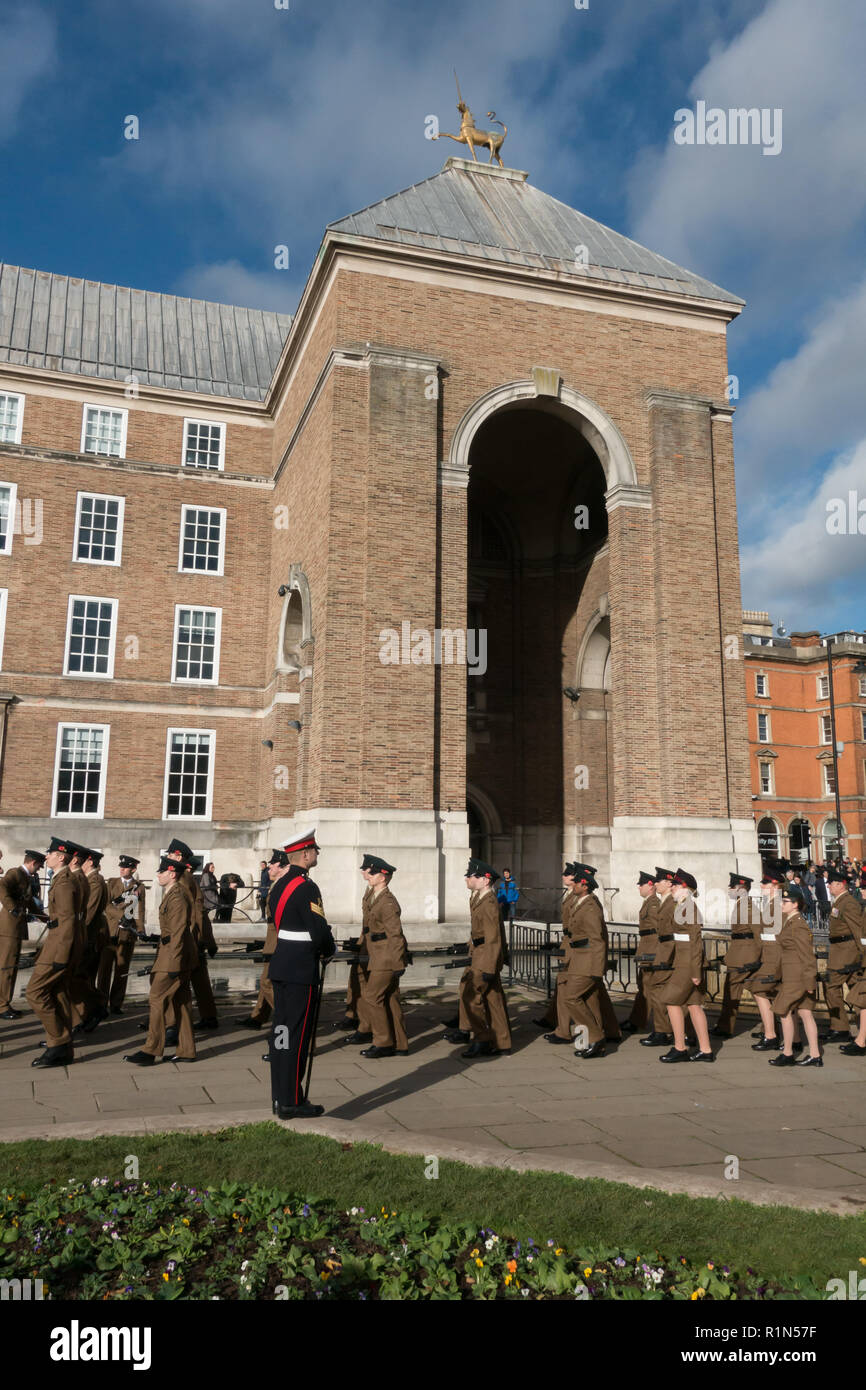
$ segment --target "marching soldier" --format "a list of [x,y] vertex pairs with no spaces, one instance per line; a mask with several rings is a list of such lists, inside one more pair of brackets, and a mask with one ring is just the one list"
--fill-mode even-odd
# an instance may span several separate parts
[[[72,854],[69,866],[76,898],[77,930],[77,945],[74,962],[71,967],[69,994],[72,1009],[73,1031],[76,1035],[90,1034],[106,1016],[105,999],[96,989],[93,980],[101,949],[104,914],[101,907],[103,880],[97,869],[102,856],[99,852],[69,841]],[[98,881],[92,882],[90,876],[96,868]],[[91,912],[91,892],[93,892],[93,908]]]
[[[783,1038],[783,1051],[768,1061],[770,1065],[779,1066],[824,1067],[819,1048],[817,1026],[814,1017],[816,994],[817,966],[811,930],[803,915],[804,895],[796,883],[788,882],[781,888],[780,899],[783,922],[778,935],[781,982],[773,1003],[774,1014],[781,1019]],[[795,1011],[802,1022],[811,1054],[797,1061],[794,1056]]]
[[409,1051],[399,993],[399,982],[408,962],[409,953],[402,927],[400,906],[390,889],[390,880],[396,869],[378,856],[365,856],[368,860],[368,879],[371,891],[367,909],[367,921],[365,925],[366,947],[369,958],[359,1006],[360,1014],[372,1033],[372,1046],[362,1050],[361,1055],[370,1058],[393,1056],[397,1052],[404,1055]]
[[865,934],[863,909],[850,892],[847,874],[834,867],[829,867],[827,875],[829,896],[832,902],[829,919],[828,981],[825,985],[825,994],[829,1015],[829,1029],[821,1038],[821,1042],[851,1042],[851,1035],[844,995],[845,986],[854,987],[863,967],[863,950],[861,939]]
[[8,870],[0,879],[0,1019],[14,1020],[24,1016],[12,1006],[22,941],[26,938],[28,915],[34,904],[34,879],[45,860],[45,855],[28,849],[24,855],[22,865]]
[[[254,1008],[248,1017],[239,1020],[240,1026],[252,1029],[258,1029],[270,1019],[273,1012],[274,1002],[273,986],[270,980],[269,973],[270,962],[276,946],[277,932],[266,897],[263,912],[267,922],[266,938],[263,951],[264,961],[260,980],[258,997]],[[269,880],[271,884],[284,874],[289,864],[288,857],[283,850],[274,849],[271,858],[266,867]]]
[[[635,1002],[629,1022],[634,1026],[623,1031],[632,1031],[648,1018],[652,1028],[646,1038],[641,1039],[641,1045],[651,1047],[672,1045],[673,1039],[669,1015],[666,1006],[658,999],[659,989],[658,976],[665,972],[655,970],[656,962],[661,959],[659,952],[659,921],[662,903],[658,893],[655,875],[640,870],[638,884],[639,892],[643,900],[639,915],[639,949],[636,962],[640,966],[638,998]],[[641,996],[646,1000],[642,1009],[640,1003]]]
[[760,916],[754,911],[749,894],[753,880],[747,876],[729,873],[729,896],[733,904],[731,923],[731,944],[725,956],[725,976],[722,1007],[717,1024],[711,1031],[715,1037],[734,1037],[734,1025],[744,989],[748,989],[751,976],[757,971],[761,961]]
[[601,904],[594,894],[598,884],[585,865],[575,864],[571,893],[576,900],[569,917],[570,939],[568,945],[569,958],[565,983],[557,995],[557,1029],[544,1037],[553,1044],[571,1043],[571,1022],[586,1030],[588,1045],[575,1054],[588,1059],[605,1056],[605,1031],[601,1003],[601,992],[605,989],[603,977],[607,966],[608,949],[606,928]]
[[788,881],[782,868],[768,868],[762,878],[763,902],[761,911],[760,962],[758,969],[750,974],[748,987],[758,1007],[764,1032],[752,1049],[757,1051],[778,1050],[780,1045],[776,1031],[773,1001],[778,993],[782,975],[781,948],[778,940],[780,928],[782,892]]
[[500,975],[504,959],[502,924],[493,885],[499,876],[491,866],[473,857],[469,861],[465,878],[470,891],[470,962],[461,979],[459,988],[461,1020],[465,1019],[472,1037],[469,1048],[460,1055],[471,1060],[481,1056],[494,1056],[511,1050],[511,1034]]
[[140,1066],[152,1066],[163,1054],[166,1042],[166,1024],[169,1003],[173,1006],[173,1016],[178,1020],[179,1050],[169,1059],[173,1062],[193,1062],[196,1056],[195,1043],[190,1010],[190,980],[197,954],[192,932],[192,908],[190,898],[181,885],[184,866],[173,858],[164,855],[159,861],[157,880],[165,890],[159,906],[160,943],[151,973],[148,1034],[140,1051],[124,1056],[124,1060]]
[[44,861],[53,874],[48,895],[46,937],[39,952],[25,996],[46,1033],[45,1048],[31,1063],[32,1067],[46,1068],[65,1065],[74,1058],[71,1028],[71,1008],[69,996],[70,975],[82,945],[78,914],[79,892],[69,868],[72,850],[70,841],[53,837]]
[[269,895],[269,909],[277,929],[277,943],[271,962],[270,975],[274,989],[274,1012],[269,1052],[273,1111],[281,1118],[313,1117],[323,1113],[324,1107],[312,1104],[304,1093],[304,1071],[315,1027],[317,1003],[316,990],[320,958],[327,960],[335,953],[336,945],[326,919],[319,888],[307,878],[309,871],[318,861],[318,851],[313,829],[283,846],[289,862],[286,872],[274,882]]
[[[181,863],[184,871],[179,880],[182,889],[191,901],[191,926],[193,939],[197,949],[197,959],[191,973],[191,986],[200,1016],[194,1026],[196,1031],[213,1030],[219,1026],[215,1001],[209,975],[207,956],[214,957],[218,951],[209,914],[205,908],[201,888],[193,873],[193,853],[188,845],[178,839],[172,839],[166,852],[167,856]],[[169,1029],[174,1022],[169,1009]]]
[[[363,997],[369,966],[359,961],[350,964],[345,1005],[345,1017],[338,1022],[336,1028],[344,1030],[354,1030],[351,1041],[359,1042],[372,1040],[372,1032],[365,1011]],[[370,873],[373,856],[364,853],[360,871],[367,885],[362,898],[362,930],[357,938],[346,943],[346,948],[368,956],[369,907],[373,892],[370,880]]]
[[[715,1056],[711,1048],[704,1005],[705,999],[704,980],[706,964],[702,940],[702,919],[693,895],[697,890],[697,882],[690,873],[678,867],[669,893],[676,902],[673,914],[674,940],[673,971],[668,981],[660,988],[659,999],[668,1007],[674,1038],[673,1047],[658,1060],[669,1063],[685,1061],[714,1062]],[[685,1012],[687,1008],[697,1039],[698,1051],[689,1053],[685,1040]]]
[[561,963],[556,976],[553,993],[549,999],[546,1013],[539,1018],[533,1020],[536,1026],[544,1028],[555,1028],[557,1022],[559,990],[564,987],[571,956],[569,945],[571,938],[571,925],[574,909],[577,905],[577,900],[572,891],[577,864],[568,861],[564,866],[562,880],[566,893],[561,905],[562,933],[561,940],[562,954]]
[[145,916],[145,886],[133,873],[141,861],[129,855],[120,855],[118,859],[119,877],[112,877],[107,882],[108,901],[105,910],[108,937],[101,951],[96,982],[97,991],[108,998],[110,1013],[117,1016],[122,1013],[131,961],[137,936],[144,932]]

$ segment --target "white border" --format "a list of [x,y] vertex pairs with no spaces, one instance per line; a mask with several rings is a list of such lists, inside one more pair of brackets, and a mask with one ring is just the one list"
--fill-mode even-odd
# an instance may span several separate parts
[[[227,522],[226,524],[227,508],[205,506],[198,504],[183,504],[181,508],[181,515],[179,533],[178,572],[206,578],[211,577],[223,576],[224,572],[225,549]],[[214,571],[194,568],[188,569],[183,568],[183,549],[185,516],[188,510],[196,510],[220,513],[221,518],[218,569]]]
[[[85,402],[82,407],[82,417],[80,453],[85,454],[89,457],[116,458],[125,459],[126,455],[128,419],[129,410],[110,404],[102,404],[90,402]],[[116,455],[99,451],[85,451],[85,441],[88,410],[105,411],[120,414],[121,420],[120,453]]]
[[[115,650],[117,625],[118,599],[105,596],[70,594],[68,600],[66,631],[62,675],[71,679],[105,680],[114,679]],[[97,672],[69,671],[68,666],[71,632],[71,610],[73,602],[78,600],[88,602],[108,603],[112,605],[111,631],[109,645],[108,672]]]
[[[194,417],[184,417],[182,443],[181,466],[185,469],[204,474],[224,471],[227,428],[226,422],[217,420],[211,420]],[[188,427],[192,424],[212,427],[218,426],[221,432],[220,437],[220,445],[217,469],[187,463],[185,457],[187,449],[187,437]]]
[[4,650],[8,599],[8,589],[4,588],[0,588],[0,670],[2,670],[3,648]]
[[[768,699],[770,695],[769,686],[769,677],[767,673],[761,672],[755,672],[755,697],[759,699]],[[765,684],[765,688],[763,692],[758,690],[758,680],[763,680]]]
[[[93,492],[79,491],[77,495],[73,539],[73,547],[72,562],[113,567],[119,567],[122,562],[122,551],[125,508],[125,496],[113,494],[102,494]],[[117,558],[112,561],[78,557],[77,552],[79,535],[81,504],[84,497],[94,499],[118,501]]]
[[[61,815],[65,818],[84,819],[102,819],[104,815],[104,806],[107,777],[110,725],[100,724],[61,722],[57,727],[54,778],[51,803],[53,819]],[[78,729],[99,730],[103,731],[103,756],[100,768],[100,778],[98,802],[97,812],[78,812],[66,811],[60,814],[57,809],[57,800],[60,754],[62,742],[62,733],[64,729]]]
[[[825,673],[816,675],[816,692],[818,700],[829,700],[829,675],[826,671]],[[822,693],[821,686],[822,681],[827,681],[827,694]]]
[[[818,741],[819,747],[827,747],[832,748],[833,744],[832,729],[832,721],[829,711],[818,713],[819,728],[818,731]],[[824,737],[824,719],[830,720],[829,734],[827,738]]]
[[13,391],[0,387],[0,395],[16,399],[19,403],[16,437],[10,440],[0,440],[0,444],[6,443],[17,445],[21,445],[24,407],[26,396],[22,393]]
[[[772,742],[772,735],[770,710],[756,710],[757,727],[756,730],[756,740],[759,747],[769,746]],[[761,739],[761,719],[766,719],[766,737]]]
[[[758,758],[759,767],[758,772],[759,794],[762,796],[775,796],[774,776],[773,759],[761,758],[759,753]],[[762,777],[761,770],[762,766],[769,766],[769,787],[766,791],[762,784]],[[780,829],[777,826],[777,835]]]
[[[163,821],[209,821],[212,817],[212,804],[215,756],[216,732],[212,729],[172,726],[167,729],[166,742],[162,817]],[[207,791],[207,807],[205,815],[199,816],[168,815],[167,810],[169,766],[172,734],[207,734],[211,739]]]
[[0,544],[0,554],[6,555],[11,554],[17,514],[17,483],[0,480],[0,487],[8,488],[10,492],[8,522],[8,527],[5,544]]
[[[219,682],[222,608],[186,603],[175,605],[175,616],[172,652],[172,683],[196,686],[217,686]],[[215,638],[214,675],[211,679],[180,678],[176,675],[177,665],[179,623],[179,616],[182,609],[216,614]]]

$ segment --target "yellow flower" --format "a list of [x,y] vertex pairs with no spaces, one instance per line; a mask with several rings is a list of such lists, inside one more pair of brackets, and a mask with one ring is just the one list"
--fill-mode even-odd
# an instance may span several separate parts
[[512,1277],[510,1274],[505,1276],[504,1282],[505,1286],[510,1285],[512,1281]]
[[712,1262],[708,1262],[706,1267],[710,1270],[714,1270],[714,1263]]
[[320,1277],[322,1281],[327,1281],[331,1274],[327,1271],[322,1271]]
[[583,1272],[585,1277],[591,1276],[592,1271],[592,1267],[586,1267]]
[[163,1272],[162,1277],[163,1281],[168,1282],[169,1278],[169,1276],[167,1272]]
[[560,1256],[563,1252],[562,1248],[555,1248],[554,1251],[555,1256]]
[[698,1292],[697,1290],[692,1293],[691,1297],[691,1301],[695,1301],[698,1297]]
[[477,1267],[483,1267],[483,1260],[479,1258],[476,1258],[475,1262]]
[[188,1227],[190,1223],[188,1218],[182,1218],[182,1223],[186,1225]]
[[860,1257],[858,1262],[862,1265],[866,1265],[866,1257]]
[[471,1251],[471,1256],[475,1257],[479,1255],[479,1250],[480,1249],[476,1248]]

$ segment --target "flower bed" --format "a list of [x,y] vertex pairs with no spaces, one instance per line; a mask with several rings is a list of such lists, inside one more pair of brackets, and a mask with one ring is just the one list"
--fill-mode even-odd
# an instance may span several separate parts
[[234,1183],[206,1189],[115,1181],[103,1177],[84,1183],[48,1184],[32,1196],[6,1189],[0,1191],[0,1278],[42,1279],[44,1297],[56,1299],[416,1299],[651,1299],[655,1300],[825,1298],[809,1279],[796,1279],[786,1288],[751,1269],[735,1270],[713,1260],[697,1268],[681,1257],[622,1249],[564,1249],[552,1239],[517,1238],[467,1224],[442,1224],[422,1214],[389,1210],[339,1209],[333,1202]]

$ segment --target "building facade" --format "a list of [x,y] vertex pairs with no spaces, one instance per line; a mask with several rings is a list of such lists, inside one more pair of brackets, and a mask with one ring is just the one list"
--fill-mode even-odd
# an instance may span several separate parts
[[178,833],[220,868],[253,871],[268,846],[314,822],[324,851],[316,874],[334,920],[356,920],[358,851],[374,848],[397,864],[405,917],[437,921],[465,916],[465,861],[470,845],[529,885],[558,884],[563,854],[596,864],[604,884],[622,889],[616,915],[635,913],[637,868],[676,859],[712,883],[758,865],[750,798],[742,654],[730,650],[741,616],[725,330],[743,301],[536,190],[522,173],[452,157],[438,175],[328,227],[295,316],[260,313],[3,267],[0,281],[0,580],[3,624],[0,825],[12,855],[64,822],[84,842],[141,855],[146,875],[166,840]]
[[[863,860],[866,823],[866,634],[846,631],[821,638],[817,632],[792,633],[790,637],[774,633],[767,612],[744,611],[745,663],[753,808],[761,853],[767,858],[786,857],[794,863],[823,862],[843,856]],[[837,775],[841,831],[836,810]],[[833,718],[835,714],[836,757],[834,759]],[[830,643],[832,655],[832,711],[831,703]]]

